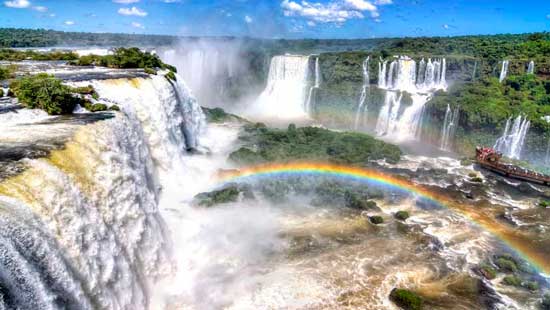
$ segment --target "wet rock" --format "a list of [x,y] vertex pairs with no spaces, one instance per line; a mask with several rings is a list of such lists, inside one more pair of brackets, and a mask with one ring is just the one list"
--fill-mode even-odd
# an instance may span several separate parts
[[542,299],[540,306],[541,309],[544,310],[550,310],[550,294],[545,294]]
[[394,288],[391,292],[389,297],[392,302],[402,309],[407,310],[419,310],[423,309],[423,299],[417,294],[409,290],[403,289]]

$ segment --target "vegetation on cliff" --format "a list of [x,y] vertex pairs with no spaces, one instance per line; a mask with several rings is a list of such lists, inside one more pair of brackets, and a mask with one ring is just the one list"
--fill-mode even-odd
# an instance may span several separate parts
[[71,51],[56,51],[42,52],[31,50],[22,50],[4,49],[0,49],[0,60],[5,61],[21,61],[25,60],[44,61],[65,61],[76,60],[79,56],[75,53]]
[[14,81],[10,84],[10,88],[23,106],[33,109],[36,108],[44,110],[50,115],[71,114],[77,104],[83,103],[83,99],[73,95],[72,89],[62,83],[62,81],[51,75],[42,73],[37,75],[31,75],[22,77]]
[[176,68],[161,61],[158,55],[143,51],[136,47],[130,48],[118,48],[113,51],[113,54],[105,55],[106,56],[90,55],[82,56],[76,60],[71,62],[70,64],[80,66],[88,66],[93,65],[114,68],[128,69],[131,68],[140,68],[149,70],[155,68],[165,69],[173,72],[177,72]]
[[255,164],[267,162],[283,162],[305,160],[326,161],[343,164],[362,165],[373,160],[385,159],[389,162],[397,162],[402,154],[398,147],[373,138],[366,134],[347,132],[336,132],[321,128],[311,127],[296,128],[292,123],[287,130],[271,129],[262,124],[246,125],[240,139],[245,145],[230,155],[230,159],[240,164]]

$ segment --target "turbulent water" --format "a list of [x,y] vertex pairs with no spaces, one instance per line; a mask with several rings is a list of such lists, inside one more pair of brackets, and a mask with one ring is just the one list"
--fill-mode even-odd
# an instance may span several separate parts
[[[427,63],[423,58],[418,64],[410,58],[402,55],[391,62],[388,69],[386,60],[379,65],[378,87],[385,90],[385,101],[379,113],[375,131],[379,136],[388,136],[400,141],[416,139],[420,133],[420,128],[425,106],[436,90],[446,89],[447,85],[446,80],[446,59],[436,60],[428,59]],[[409,94],[413,103],[401,111],[403,93]]]
[[369,63],[370,57],[367,57],[362,65],[363,73],[363,84],[360,95],[357,108],[354,126],[356,130],[367,125],[366,122],[367,121],[368,105],[367,99],[369,96],[370,84]]
[[526,118],[521,115],[517,117],[512,122],[512,118],[509,118],[506,123],[504,131],[501,137],[497,139],[497,140],[493,148],[500,152],[504,155],[510,158],[516,159],[520,159],[522,154],[523,147],[525,142],[525,138],[527,134],[530,127],[530,121]]
[[509,61],[507,60],[503,60],[505,61],[502,61],[501,71],[499,76],[499,80],[501,83],[506,79],[508,72],[509,65]]
[[[75,133],[63,149],[54,151],[45,159],[24,159],[25,171],[0,183],[2,222],[2,263],[0,269],[0,304],[6,309],[57,309],[67,307],[77,309],[149,309],[152,281],[170,270],[170,243],[158,205],[165,180],[159,179],[164,169],[173,169],[177,158],[183,155],[186,149],[194,146],[203,121],[202,113],[193,98],[189,97],[180,81],[173,84],[161,75],[146,79],[93,81],[101,99],[119,104],[124,111],[115,118],[72,129]],[[29,117],[7,113],[1,118],[24,119],[18,123],[12,120],[10,130],[16,129]],[[71,126],[54,124],[44,129]],[[14,137],[14,143],[22,139]]]
[[458,107],[453,110],[448,104],[447,107],[441,134],[440,146],[441,150],[450,151],[452,146],[452,141],[454,137],[456,130],[458,126],[459,116],[459,111]]
[[284,120],[287,119],[298,119],[307,118],[308,114],[306,107],[307,98],[309,65],[310,56],[282,55],[284,56],[275,56],[271,61],[268,78],[267,85],[265,89],[254,104],[246,113],[252,117],[267,118]]
[[[387,187],[375,188],[371,198],[379,209],[357,210],[335,203],[320,203],[313,195],[291,190],[286,200],[273,202],[261,193],[262,182],[249,182],[256,200],[235,202],[209,208],[195,206],[194,195],[220,187],[216,177],[221,169],[235,169],[227,156],[238,147],[242,123],[207,124],[198,102],[179,76],[174,82],[161,75],[150,76],[126,70],[112,80],[110,71],[101,72],[102,78],[89,79],[98,71],[72,72],[63,66],[51,69],[76,85],[93,85],[103,103],[121,106],[121,112],[82,113],[68,117],[51,117],[40,111],[23,109],[5,101],[0,108],[0,155],[8,154],[8,161],[0,163],[0,197],[0,309],[399,309],[387,298],[394,287],[408,287],[429,298],[429,309],[532,309],[540,298],[524,289],[502,285],[502,277],[482,281],[474,269],[497,253],[509,253],[507,246],[464,216],[415,195]],[[472,205],[470,212],[478,218],[498,218],[539,242],[542,250],[549,244],[539,236],[550,229],[548,216],[531,208],[542,190],[535,186],[512,183],[490,174],[484,175],[454,159],[407,155],[398,164],[368,163],[387,174],[398,175],[464,205]],[[380,62],[379,83],[386,96],[376,128],[382,133],[412,138],[418,130],[426,98],[437,89],[446,89],[445,59],[416,62],[403,56],[390,63]],[[255,107],[267,117],[282,118],[304,117],[313,110],[308,91],[321,86],[318,57],[315,61],[315,86],[308,84],[308,72],[313,60],[305,56],[277,56],[272,61],[268,85]],[[499,146],[519,154],[529,123],[521,118],[509,121]],[[448,107],[442,132],[441,148],[450,148],[459,112]],[[364,81],[357,112],[367,113],[369,84],[368,59],[364,60]],[[307,187],[334,180],[311,177],[289,178],[275,181]],[[412,216],[404,222],[395,219],[395,212],[406,209]],[[368,218],[374,215],[382,216],[386,223],[374,226]],[[411,95],[414,104],[403,108],[403,97]],[[345,181],[345,188],[366,187],[362,184]],[[482,184],[469,180],[472,174],[481,175]]]

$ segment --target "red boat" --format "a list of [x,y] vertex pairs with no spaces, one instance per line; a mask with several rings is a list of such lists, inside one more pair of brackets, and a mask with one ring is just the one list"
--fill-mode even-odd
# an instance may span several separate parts
[[546,175],[511,164],[499,162],[503,155],[492,148],[478,146],[476,149],[476,160],[479,165],[484,168],[507,177],[550,186],[550,176]]

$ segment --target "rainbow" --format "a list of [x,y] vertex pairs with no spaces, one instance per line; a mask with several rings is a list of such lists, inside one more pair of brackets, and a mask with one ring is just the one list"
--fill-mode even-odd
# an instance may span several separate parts
[[375,170],[334,164],[307,162],[297,162],[281,164],[268,164],[221,172],[218,177],[221,183],[246,181],[252,179],[270,178],[296,176],[327,176],[336,178],[361,182],[390,188],[405,191],[421,197],[449,209],[457,212],[479,227],[495,236],[541,272],[545,274],[550,274],[550,250],[536,243],[531,237],[496,220],[494,215],[464,204],[458,201],[454,201],[442,194],[421,185],[393,176]]

